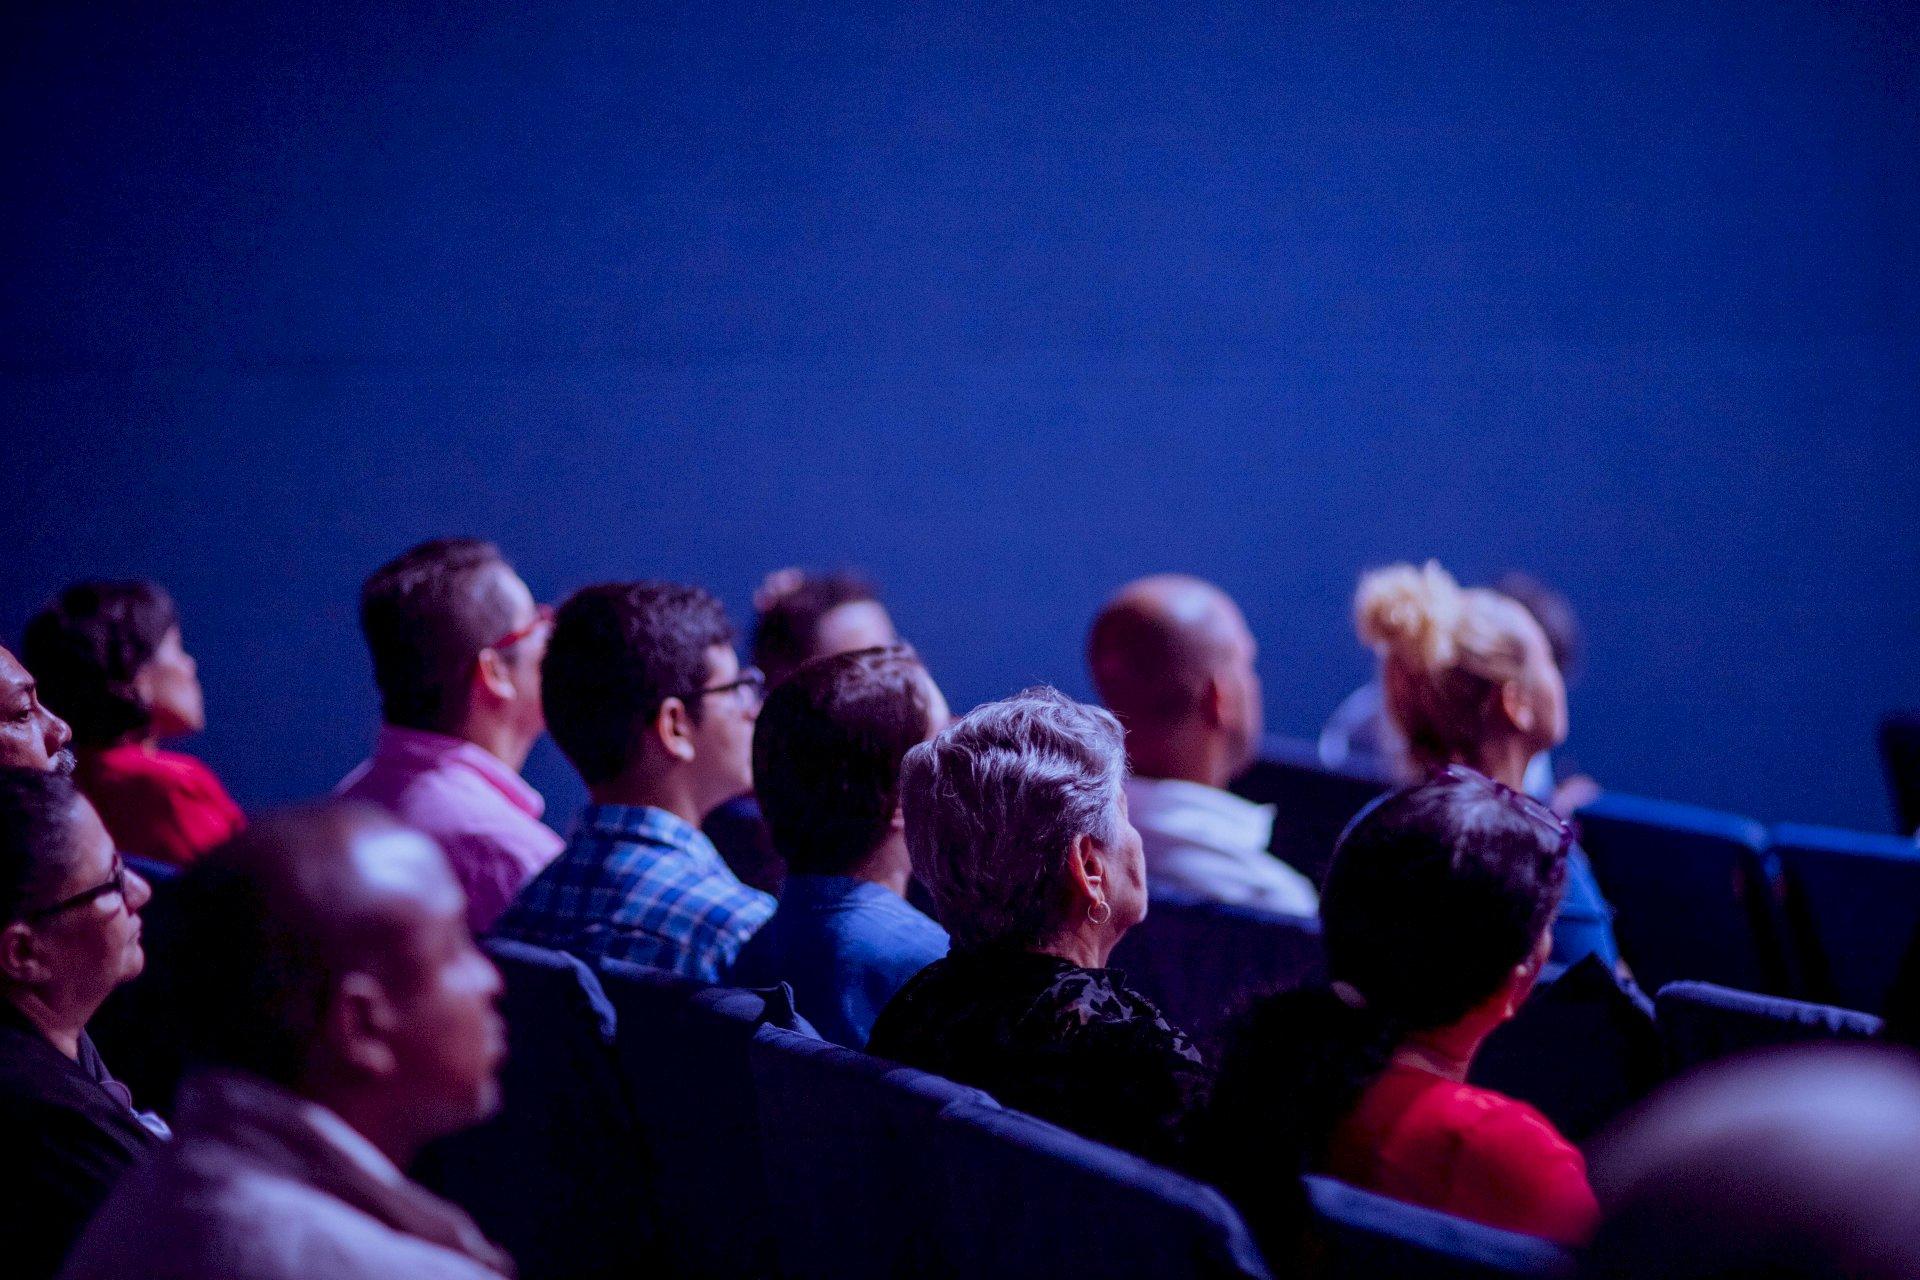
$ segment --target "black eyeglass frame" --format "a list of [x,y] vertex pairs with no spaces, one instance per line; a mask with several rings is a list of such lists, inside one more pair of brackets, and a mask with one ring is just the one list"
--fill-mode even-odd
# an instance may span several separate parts
[[124,860],[116,853],[112,873],[109,879],[58,902],[22,914],[21,919],[30,922],[45,919],[85,905],[113,893],[125,895],[129,870]]
[[722,685],[701,688],[669,695],[678,698],[685,704],[710,696],[732,693],[743,688],[751,689],[757,701],[764,701],[767,688],[767,680],[763,671],[754,665],[741,669],[738,678]]

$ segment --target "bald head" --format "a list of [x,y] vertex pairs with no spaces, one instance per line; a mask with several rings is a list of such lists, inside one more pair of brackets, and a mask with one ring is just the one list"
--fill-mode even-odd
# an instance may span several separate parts
[[1139,579],[1122,588],[1097,614],[1087,639],[1089,668],[1098,694],[1127,728],[1129,754],[1137,771],[1153,777],[1184,777],[1218,786],[1247,763],[1260,732],[1260,688],[1252,666],[1256,647],[1239,608],[1220,588],[1193,576],[1166,574]]
[[1209,676],[1232,658],[1236,644],[1249,643],[1245,622],[1235,603],[1218,588],[1198,578],[1168,574],[1142,578],[1123,587],[1098,613],[1089,633],[1088,658],[1094,683],[1104,703],[1128,724],[1175,721],[1193,713]]
[[334,803],[269,813],[234,841],[197,863],[177,886],[181,936],[195,939],[181,958],[184,1027],[198,1056],[293,1085],[309,1064],[330,994],[343,974],[362,969],[399,988],[409,984],[422,963],[423,938],[437,922],[463,908],[463,894],[433,841],[366,806]]
[[1920,1073],[1910,1056],[1886,1049],[1825,1047],[1771,1053],[1713,1068],[1674,1084],[1608,1137],[1595,1154],[1592,1176],[1604,1217],[1586,1273],[1592,1277],[1886,1277],[1920,1275]]

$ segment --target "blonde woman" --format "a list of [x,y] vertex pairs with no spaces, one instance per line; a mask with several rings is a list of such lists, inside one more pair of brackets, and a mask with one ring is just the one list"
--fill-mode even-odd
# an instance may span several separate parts
[[[1412,763],[1427,770],[1463,763],[1516,792],[1523,791],[1529,762],[1566,739],[1568,716],[1564,683],[1543,629],[1519,602],[1488,588],[1463,589],[1437,562],[1424,565],[1398,564],[1363,575],[1355,598],[1355,619],[1360,638],[1379,654],[1386,712],[1405,738]],[[1552,962],[1566,966],[1593,952],[1611,967],[1619,963],[1609,907],[1594,880],[1583,851],[1570,851],[1565,897],[1554,930]]]

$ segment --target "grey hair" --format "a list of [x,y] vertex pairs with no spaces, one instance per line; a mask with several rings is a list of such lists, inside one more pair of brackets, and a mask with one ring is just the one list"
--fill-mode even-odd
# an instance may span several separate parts
[[901,796],[906,838],[914,870],[930,892],[957,947],[1000,943],[1026,947],[1045,940],[1057,927],[1074,840],[1084,833],[1109,846],[1119,835],[1126,764],[1121,726],[1107,710],[1076,702],[1050,687],[1040,686],[978,708],[906,754],[902,765]]

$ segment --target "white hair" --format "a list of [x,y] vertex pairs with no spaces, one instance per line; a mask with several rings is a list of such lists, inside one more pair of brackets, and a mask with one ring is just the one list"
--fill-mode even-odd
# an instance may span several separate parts
[[907,753],[902,765],[901,800],[913,868],[934,898],[943,924],[960,946],[1000,942],[1024,946],[1045,940],[1057,926],[1074,840],[1086,833],[1104,845],[1115,843],[1121,827],[1121,791],[1126,769],[1122,729],[1112,714],[1043,686],[980,707]]

